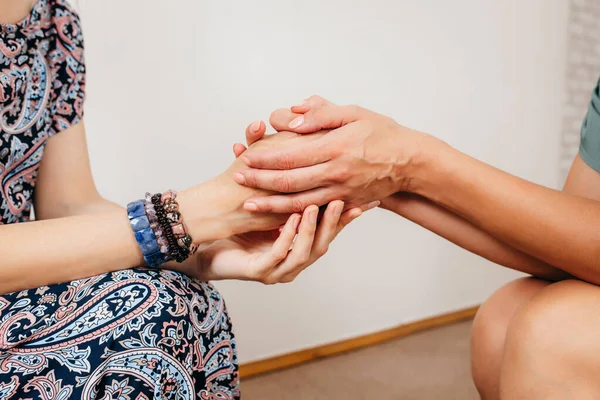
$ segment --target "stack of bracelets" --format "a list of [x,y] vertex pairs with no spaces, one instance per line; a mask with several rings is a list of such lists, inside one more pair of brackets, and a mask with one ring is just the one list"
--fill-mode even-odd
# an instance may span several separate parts
[[197,251],[197,246],[193,242],[191,237],[187,232],[180,213],[175,191],[170,190],[162,194],[154,194],[146,193],[145,200],[140,200],[129,203],[127,207],[127,211],[130,224],[145,261],[149,267],[157,267],[171,260],[181,263]]

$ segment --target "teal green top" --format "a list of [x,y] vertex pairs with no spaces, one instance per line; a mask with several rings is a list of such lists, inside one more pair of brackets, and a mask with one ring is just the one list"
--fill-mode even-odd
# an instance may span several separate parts
[[589,166],[600,172],[600,80],[598,86],[594,89],[587,113],[581,128],[581,135],[580,156]]

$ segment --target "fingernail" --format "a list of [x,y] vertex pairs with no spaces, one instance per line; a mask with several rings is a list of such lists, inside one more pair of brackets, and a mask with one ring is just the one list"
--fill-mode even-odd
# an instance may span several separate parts
[[314,224],[316,224],[318,215],[318,207],[316,210],[312,210],[310,213],[310,222]]
[[300,116],[296,118],[289,123],[289,128],[293,129],[297,128],[303,124],[304,122],[304,116]]
[[360,212],[351,218],[351,222],[352,221],[356,219],[364,213],[361,210]]
[[245,156],[241,156],[243,157],[240,157],[243,163],[244,162],[247,166],[251,166],[251,163],[249,158]]
[[251,124],[250,129],[253,133],[255,133],[259,131],[261,123],[260,121],[256,121]]
[[379,201],[373,201],[367,205],[367,210],[370,210],[375,208],[379,206],[382,203]]
[[306,102],[308,101],[304,100],[299,103],[293,106],[294,107],[302,107],[306,105],[308,103]]
[[244,205],[244,209],[251,212],[255,212],[258,211],[258,207],[255,203],[251,202],[246,202]]
[[340,215],[343,211],[344,207],[344,203],[343,202],[341,203],[336,205],[335,212],[336,217]]
[[295,230],[297,229],[301,221],[301,216],[297,214],[295,214],[294,217],[294,223],[293,225]]
[[243,174],[239,173],[235,173],[233,176],[235,182],[239,184],[244,185],[246,182],[245,176]]
[[279,232],[282,232],[285,226],[286,225],[281,225],[279,228]]

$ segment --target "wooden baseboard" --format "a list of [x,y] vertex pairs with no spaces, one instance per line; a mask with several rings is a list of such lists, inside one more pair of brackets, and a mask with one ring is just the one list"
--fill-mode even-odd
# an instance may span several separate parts
[[472,319],[475,315],[479,307],[473,307],[433,317],[402,325],[382,331],[315,347],[240,365],[240,376],[242,379],[294,366],[311,361],[359,349],[409,335],[413,333],[454,323],[465,320]]

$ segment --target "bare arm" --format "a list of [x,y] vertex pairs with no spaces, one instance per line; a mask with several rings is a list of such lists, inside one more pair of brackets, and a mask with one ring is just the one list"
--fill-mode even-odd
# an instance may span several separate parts
[[[72,280],[144,264],[141,253],[132,233],[124,208],[101,198],[94,185],[89,169],[83,124],[78,124],[49,139],[39,173],[36,195],[36,215],[39,220],[28,223],[0,226],[0,293],[4,293]],[[207,242],[228,237],[234,233],[278,227],[287,217],[254,216],[242,210],[241,203],[257,191],[236,185],[230,178],[235,165],[228,172],[208,182],[184,191],[178,196],[181,210],[196,242]]]
[[47,141],[43,156],[38,173],[38,177],[36,185],[35,208],[36,219],[40,220],[103,212],[124,210],[124,208],[100,196],[94,182],[91,171],[84,125],[83,123],[78,123],[65,131],[52,137]]
[[241,171],[239,182],[249,186],[291,193],[286,196],[276,196],[248,199],[247,209],[259,211],[271,210],[279,212],[304,208],[307,203],[321,204],[332,198],[340,198],[351,204],[384,198],[399,191],[410,192],[428,199],[453,213],[488,235],[528,256],[529,260],[538,260],[579,278],[600,284],[600,203],[596,197],[598,189],[588,189],[585,195],[581,190],[598,184],[598,174],[577,159],[565,191],[556,191],[516,177],[470,157],[430,136],[399,125],[389,118],[355,106],[339,107],[329,104],[314,107],[303,104],[292,108],[297,118],[289,124],[291,130],[302,133],[341,127],[307,144],[269,152],[252,150],[245,155],[245,163],[251,168]]
[[[567,273],[551,265],[518,250],[484,231],[458,215],[420,196],[408,193],[398,193],[383,200],[382,207],[406,218],[443,237],[453,243],[465,249],[500,265],[504,266],[539,277],[551,280],[558,280],[571,277]],[[578,155],[574,161],[566,183],[563,192],[595,200],[600,200],[600,174],[585,164]]]
[[529,255],[561,269],[572,275],[594,283],[600,283],[600,230],[600,204],[596,199],[598,189],[588,189],[600,184],[600,175],[583,163],[580,158],[576,159],[565,192],[556,191],[519,178],[494,168],[444,145],[435,154],[439,159],[423,169],[413,182],[415,191],[460,215],[474,225],[500,240]]
[[383,200],[381,207],[389,210],[431,231],[453,243],[471,252],[500,265],[536,276],[550,280],[561,280],[570,276],[559,269],[519,251],[482,230],[456,214],[420,196],[409,193],[398,193]]

